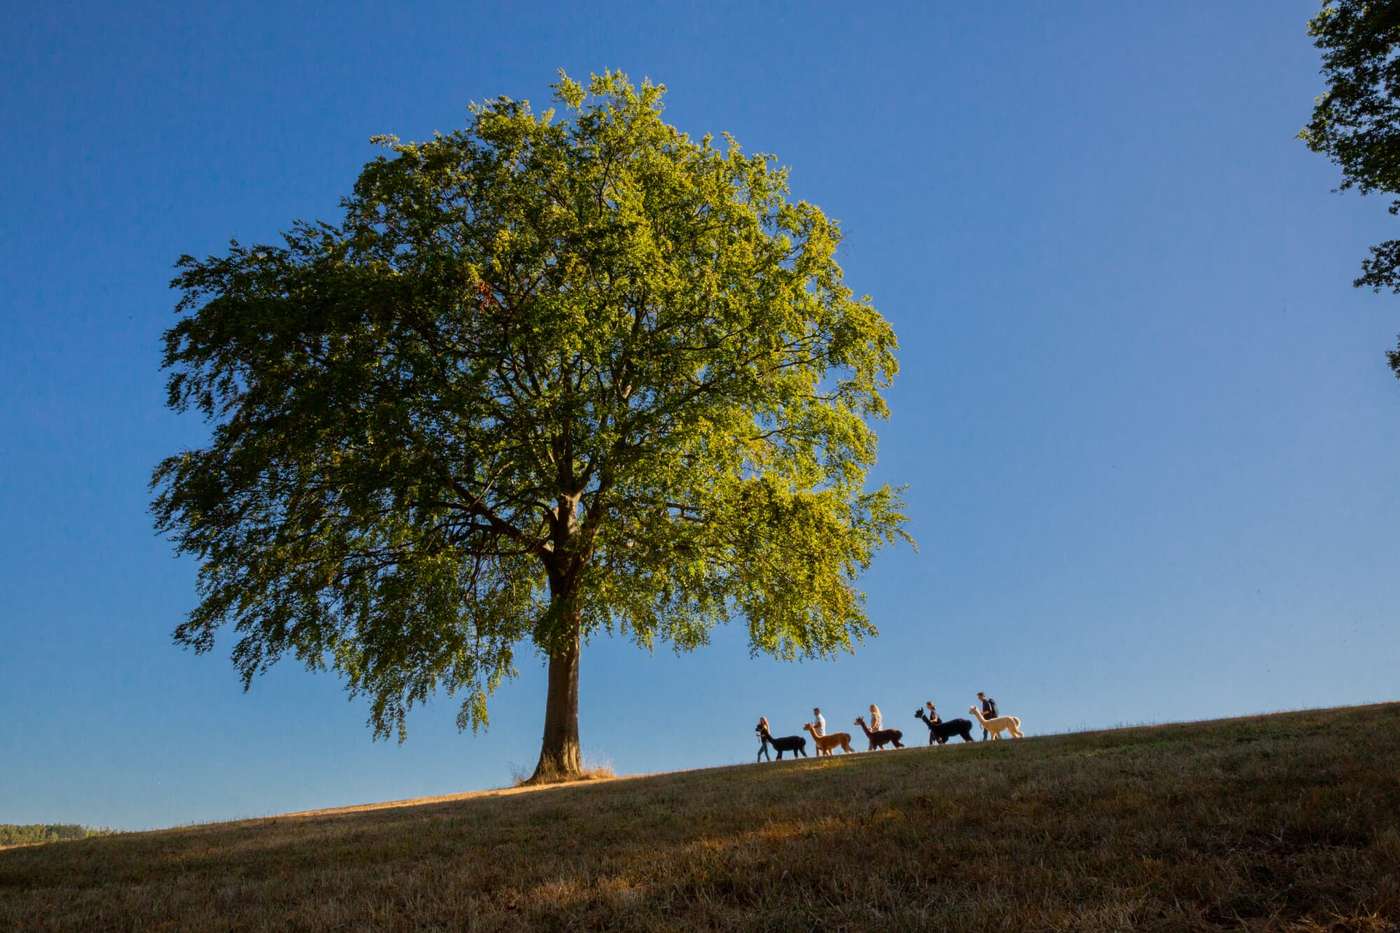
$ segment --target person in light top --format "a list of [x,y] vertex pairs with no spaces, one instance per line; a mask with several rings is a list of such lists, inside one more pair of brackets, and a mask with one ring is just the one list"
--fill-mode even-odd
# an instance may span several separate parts
[[813,728],[817,736],[821,736],[825,735],[826,727],[826,722],[819,708],[813,708]]
[[871,731],[880,731],[882,727],[882,715],[877,705],[873,703],[869,706],[871,721],[870,727]]

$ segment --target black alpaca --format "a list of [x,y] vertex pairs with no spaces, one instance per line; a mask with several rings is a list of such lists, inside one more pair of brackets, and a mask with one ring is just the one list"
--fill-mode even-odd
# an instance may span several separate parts
[[961,736],[965,742],[974,741],[971,735],[972,724],[969,720],[958,718],[946,721],[938,720],[930,720],[922,709],[917,709],[914,715],[923,721],[929,730],[929,744],[944,744],[953,736]]
[[800,736],[773,737],[766,727],[760,725],[757,729],[761,742],[760,757],[766,755],[767,747],[770,743],[776,751],[778,760],[782,760],[784,751],[794,752],[794,758],[799,754],[805,757],[809,757],[805,751],[806,739]]

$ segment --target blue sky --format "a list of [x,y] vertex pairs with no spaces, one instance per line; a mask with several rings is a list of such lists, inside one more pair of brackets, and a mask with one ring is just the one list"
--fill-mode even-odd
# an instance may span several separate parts
[[1383,360],[1400,327],[1400,300],[1349,287],[1367,245],[1394,231],[1381,200],[1335,195],[1336,169],[1294,139],[1321,84],[1305,25],[1314,2],[1237,3],[952,5],[726,4],[539,6],[534,12],[462,4],[6,5],[0,37],[1,179],[0,270],[0,822],[69,821],[138,828],[496,786],[535,762],[543,710],[544,669],[526,656],[519,678],[496,695],[490,733],[458,735],[451,702],[436,702],[411,717],[407,744],[375,743],[336,678],[284,663],[243,694],[225,649],[200,657],[172,646],[171,631],[192,604],[194,569],[151,532],[146,481],[156,460],[203,437],[201,423],[164,410],[158,335],[174,321],[168,283],[176,257],[274,237],[295,218],[332,217],[381,131],[412,139],[464,124],[466,103],[502,94],[542,101],[558,67],[580,76],[612,66],[669,84],[668,118],[692,134],[726,130],[791,166],[794,190],[843,222],[847,278],[892,320],[903,347],[876,479],[906,484],[918,549],[885,551],[864,580],[880,637],[835,662],[784,665],[749,656],[740,630],[719,630],[709,648],[684,657],[598,640],[588,646],[581,675],[584,755],[628,773],[751,761],[756,716],[795,733],[814,703],[845,724],[870,702],[921,741],[914,705],[933,697],[947,716],[987,689],[1033,733],[1396,699],[1400,449],[1400,388]]

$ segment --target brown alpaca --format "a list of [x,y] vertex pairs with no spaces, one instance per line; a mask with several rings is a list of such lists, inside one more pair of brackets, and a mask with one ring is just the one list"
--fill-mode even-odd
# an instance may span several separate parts
[[818,756],[831,756],[835,748],[840,747],[844,753],[850,753],[854,750],[850,747],[850,734],[842,732],[825,735],[818,735],[812,723],[807,723],[802,727],[813,735]]
[[866,724],[863,717],[857,717],[854,723],[860,726],[865,733],[870,743],[870,750],[878,750],[886,744],[891,743],[897,748],[903,748],[902,741],[902,731],[897,729],[883,729],[876,731],[870,730]]

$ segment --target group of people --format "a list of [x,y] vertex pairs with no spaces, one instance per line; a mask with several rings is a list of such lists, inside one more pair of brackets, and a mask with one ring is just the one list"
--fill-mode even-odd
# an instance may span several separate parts
[[[996,700],[982,691],[977,691],[977,697],[984,719],[994,719],[999,715]],[[755,730],[760,739],[760,757],[767,756],[767,743],[764,736],[772,734],[767,716],[761,716]],[[826,735],[827,723],[819,707],[813,707],[811,724],[814,735],[820,737]],[[882,713],[876,704],[870,703],[869,708],[870,721],[869,728],[871,732],[879,732],[883,727]],[[930,724],[942,722],[932,699],[925,702],[927,720]],[[989,736],[988,729],[982,728],[982,740],[987,740]]]
[[[982,691],[977,691],[977,699],[980,705],[983,718],[990,720],[999,716],[996,700]],[[942,721],[936,710],[934,703],[930,700],[925,703],[928,721],[932,723],[938,723]],[[982,740],[987,740],[989,736],[989,730],[982,728]]]

